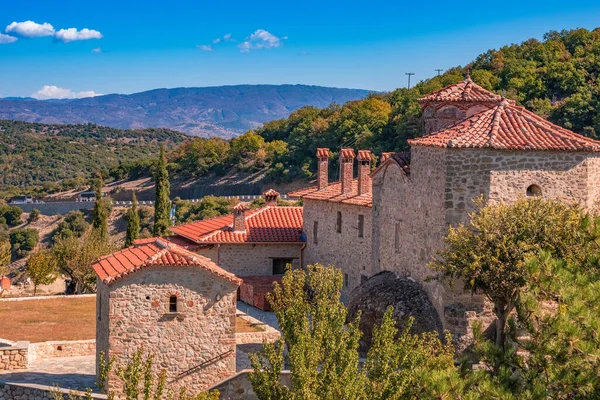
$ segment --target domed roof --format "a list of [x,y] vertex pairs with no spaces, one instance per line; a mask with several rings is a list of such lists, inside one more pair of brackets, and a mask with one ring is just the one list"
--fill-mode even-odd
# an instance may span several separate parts
[[348,319],[353,320],[358,312],[361,311],[360,325],[359,327],[363,333],[360,344],[361,353],[366,353],[371,344],[373,327],[380,325],[384,315],[389,306],[394,306],[393,314],[399,333],[405,329],[409,317],[413,316],[414,320],[410,333],[421,333],[435,331],[441,333],[443,329],[441,320],[435,308],[420,285],[411,278],[403,277],[398,277],[393,273],[386,270],[373,276],[351,292],[349,297],[348,306],[349,310]]

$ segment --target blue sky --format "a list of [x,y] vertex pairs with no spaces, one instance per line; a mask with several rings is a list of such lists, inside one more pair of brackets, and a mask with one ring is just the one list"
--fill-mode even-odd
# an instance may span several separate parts
[[[540,39],[547,30],[583,27],[590,29],[600,26],[600,1],[526,1],[478,2],[473,5],[438,0],[405,2],[395,1],[292,1],[228,2],[131,0],[112,1],[29,0],[25,1],[2,1],[0,16],[0,42],[11,42],[0,45],[0,97],[29,95],[67,97],[114,93],[130,93],[162,87],[203,86],[268,83],[273,84],[296,83],[381,90],[390,90],[406,85],[405,72],[414,72],[416,81],[435,75],[434,69],[466,64],[479,54],[489,49],[535,37]],[[25,25],[24,21],[33,21],[36,25]]]

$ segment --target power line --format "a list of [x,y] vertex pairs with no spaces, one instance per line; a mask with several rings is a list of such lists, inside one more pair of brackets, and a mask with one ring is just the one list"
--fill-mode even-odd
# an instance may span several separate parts
[[438,77],[441,73],[441,72],[445,71],[442,69],[435,69],[436,72],[437,70],[437,72]]
[[408,89],[410,89],[411,76],[414,75],[415,75],[415,73],[409,72],[410,73],[406,73],[404,74],[408,76]]

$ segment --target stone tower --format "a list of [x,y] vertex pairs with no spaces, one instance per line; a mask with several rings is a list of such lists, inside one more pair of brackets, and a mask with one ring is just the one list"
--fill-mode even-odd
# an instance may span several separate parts
[[463,81],[434,92],[418,100],[421,106],[424,125],[425,136],[453,125],[463,119],[490,108],[497,104],[501,100],[501,96],[486,90],[473,82],[469,75],[464,81]]

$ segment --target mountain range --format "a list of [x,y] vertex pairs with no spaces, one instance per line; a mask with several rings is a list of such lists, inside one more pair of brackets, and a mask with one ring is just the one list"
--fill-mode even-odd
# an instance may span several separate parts
[[112,94],[80,99],[56,100],[37,100],[29,98],[8,98],[0,99],[0,119],[4,119],[53,124],[79,124],[88,122],[121,129],[160,128],[167,128],[198,136],[217,136],[225,138],[231,138],[268,121],[287,117],[293,111],[304,106],[325,107],[332,103],[342,104],[348,101],[361,99],[371,93],[367,90],[335,88],[303,85],[237,85],[211,87],[158,89],[126,95],[120,94]]

